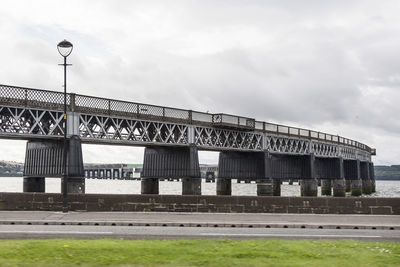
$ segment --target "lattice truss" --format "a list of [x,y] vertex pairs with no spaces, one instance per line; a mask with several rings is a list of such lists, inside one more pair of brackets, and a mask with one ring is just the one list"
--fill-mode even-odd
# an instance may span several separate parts
[[326,157],[340,157],[341,155],[340,147],[338,145],[326,143],[316,142],[312,142],[312,151],[313,151],[315,156]]
[[266,147],[269,152],[287,153],[290,154],[306,154],[310,153],[309,148],[309,140],[305,140],[299,139],[289,138],[274,136],[266,136]]
[[195,144],[199,146],[211,148],[224,148],[229,149],[252,150],[263,150],[263,135],[258,133],[242,131],[238,131],[223,129],[204,127],[196,126],[194,127],[195,135]]
[[55,111],[32,109],[9,107],[0,106],[0,133],[7,134],[19,135],[24,136],[41,135],[46,136],[61,136],[64,134],[63,127],[63,112]]
[[131,119],[110,117],[94,115],[90,115],[80,114],[79,127],[80,137],[83,139],[92,139],[115,140],[152,143],[169,144],[188,144],[188,126],[186,125],[159,122]]

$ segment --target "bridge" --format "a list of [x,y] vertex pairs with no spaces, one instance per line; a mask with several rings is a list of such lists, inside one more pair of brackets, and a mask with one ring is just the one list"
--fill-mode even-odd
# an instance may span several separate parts
[[[68,148],[67,155],[68,191],[75,193],[85,193],[85,174],[81,147],[81,143],[96,144],[140,146],[145,147],[143,167],[141,175],[141,194],[159,194],[159,179],[172,178],[182,178],[182,195],[201,195],[201,182],[198,155],[199,150],[219,151],[218,174],[216,189],[217,195],[231,195],[231,179],[243,179],[257,181],[257,192],[259,196],[279,194],[279,179],[301,179],[301,195],[306,196],[317,196],[317,178],[322,180],[322,194],[340,196],[345,196],[346,185],[354,196],[375,191],[375,184],[373,166],[371,156],[376,154],[375,150],[364,144],[344,137],[306,129],[258,121],[253,118],[220,113],[216,114],[110,99],[70,93],[67,97],[67,123]],[[44,177],[62,177],[64,121],[63,114],[64,95],[60,92],[4,85],[0,85],[0,138],[27,140],[24,176],[24,192],[45,192]]]

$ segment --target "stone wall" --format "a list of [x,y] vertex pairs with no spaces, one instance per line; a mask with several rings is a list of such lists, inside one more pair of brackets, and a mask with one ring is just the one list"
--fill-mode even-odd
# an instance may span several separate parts
[[[304,213],[327,214],[377,214],[400,215],[400,198],[376,198],[354,197],[332,198],[334,197],[270,197],[236,196],[193,196],[171,195],[131,195],[91,194],[72,194],[68,196],[70,211],[146,211],[169,212],[210,212],[265,213]],[[62,195],[50,193],[0,193],[0,210],[43,210],[62,211]]]

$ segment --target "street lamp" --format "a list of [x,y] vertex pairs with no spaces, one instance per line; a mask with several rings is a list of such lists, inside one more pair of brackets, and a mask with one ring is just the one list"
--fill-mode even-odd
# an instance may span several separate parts
[[73,49],[73,44],[66,40],[62,40],[57,46],[58,52],[59,50],[60,55],[64,57],[64,64],[58,64],[64,66],[64,114],[63,118],[64,130],[63,156],[63,169],[62,178],[63,200],[63,213],[69,212],[68,211],[67,188],[67,181],[68,177],[67,170],[67,145],[68,147],[67,140],[67,97],[66,88],[67,90],[66,81],[66,67],[72,64],[67,64],[67,58],[71,53]]

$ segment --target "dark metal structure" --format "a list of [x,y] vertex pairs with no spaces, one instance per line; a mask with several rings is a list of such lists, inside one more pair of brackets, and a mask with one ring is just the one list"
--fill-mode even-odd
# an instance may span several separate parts
[[[362,143],[340,136],[299,128],[258,121],[252,118],[223,114],[212,114],[194,111],[89,96],[70,93],[66,95],[68,132],[62,127],[63,113],[63,94],[58,92],[26,88],[4,85],[0,85],[0,138],[22,139],[40,142],[52,140],[61,140],[64,135],[77,138],[83,143],[114,144],[147,147],[142,180],[164,178],[168,176],[179,176],[185,181],[190,181],[183,191],[189,194],[198,194],[197,187],[189,183],[198,184],[198,167],[197,150],[221,151],[220,160],[219,176],[221,180],[220,186],[229,190],[229,183],[231,178],[245,178],[259,181],[260,187],[272,180],[283,179],[301,179],[305,194],[315,195],[315,178],[330,181],[324,184],[333,187],[333,194],[338,196],[344,194],[342,189],[345,179],[364,179],[368,181],[373,177],[371,156],[376,154],[375,150]],[[359,162],[365,166],[359,176],[354,176],[352,169],[345,166]],[[45,155],[43,168],[52,164]],[[373,182],[365,182],[365,187],[369,184],[373,187]],[[80,177],[85,177],[83,169]],[[260,192],[268,192],[271,190],[260,190]],[[183,162],[191,162],[189,166]],[[154,188],[149,191],[158,192]],[[357,183],[353,185],[356,191]],[[157,187],[155,179],[153,185]]]

